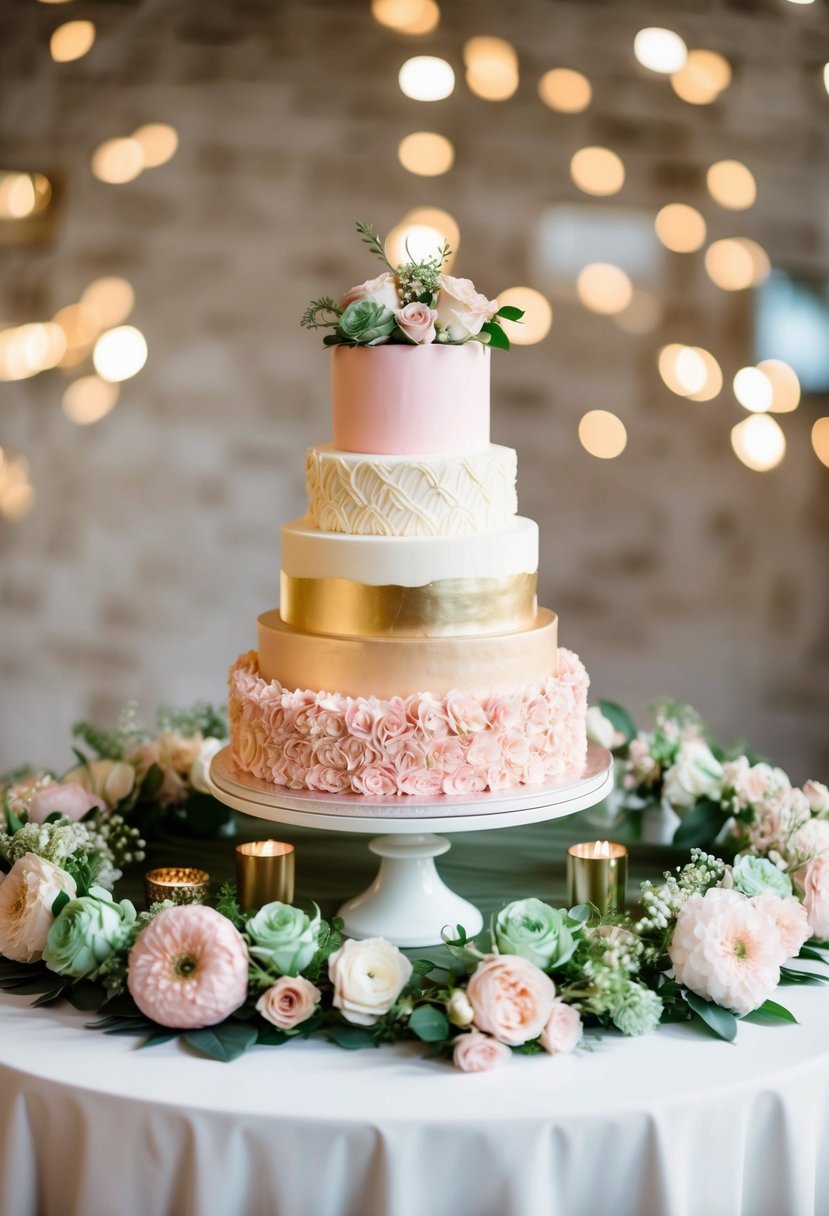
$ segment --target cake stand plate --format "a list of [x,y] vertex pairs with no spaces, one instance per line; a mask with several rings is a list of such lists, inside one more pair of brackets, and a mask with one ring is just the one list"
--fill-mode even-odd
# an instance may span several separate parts
[[355,938],[382,936],[399,946],[416,947],[439,944],[443,927],[462,924],[470,936],[482,930],[483,922],[479,909],[449,889],[437,873],[434,858],[448,852],[451,843],[431,830],[462,832],[526,825],[566,816],[600,803],[613,788],[613,761],[610,752],[590,743],[584,770],[544,785],[470,795],[423,798],[407,796],[394,799],[287,789],[252,777],[237,767],[227,746],[212,761],[210,775],[214,796],[234,809],[259,818],[288,825],[351,833],[375,834],[380,828],[383,833],[369,842],[369,849],[382,859],[376,878],[365,891],[339,908],[348,936]]

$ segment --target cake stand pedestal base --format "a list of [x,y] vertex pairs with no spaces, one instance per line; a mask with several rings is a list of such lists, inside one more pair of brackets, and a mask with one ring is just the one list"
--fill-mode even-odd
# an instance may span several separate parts
[[370,851],[382,858],[376,878],[365,891],[342,905],[337,914],[343,918],[345,934],[355,939],[382,936],[402,947],[421,947],[438,943],[445,926],[454,934],[456,926],[461,923],[469,936],[477,934],[483,928],[483,918],[477,908],[447,887],[437,872],[434,859],[450,850],[450,842],[443,837],[432,834],[415,834],[408,836],[390,835],[377,837],[368,842]]

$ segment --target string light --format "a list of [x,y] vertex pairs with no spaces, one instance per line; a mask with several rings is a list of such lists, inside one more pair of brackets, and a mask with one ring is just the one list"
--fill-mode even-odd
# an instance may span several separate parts
[[135,376],[145,365],[147,357],[147,345],[143,334],[134,326],[120,326],[106,332],[98,340],[93,351],[93,364],[100,377],[105,380],[119,382]]
[[452,254],[450,258],[444,265],[444,271],[450,267],[460,245],[460,230],[454,218],[447,211],[433,207],[421,207],[409,211],[398,224],[390,231],[386,240],[386,250],[390,261],[395,265],[408,260],[409,253],[417,259],[436,255],[445,241],[449,244]]
[[608,196],[616,193],[622,188],[625,178],[624,164],[619,156],[611,150],[603,147],[592,146],[579,149],[571,159],[570,172],[574,184],[585,193],[597,196]]
[[0,220],[21,220],[45,209],[51,200],[52,190],[51,185],[46,177],[38,173],[31,174],[12,171],[0,171]]
[[483,99],[494,101],[506,100],[514,94],[519,84],[518,59],[514,47],[504,39],[492,37],[474,37],[465,43],[463,53],[466,69],[466,82],[471,91]]
[[770,409],[773,399],[773,386],[768,377],[758,367],[746,367],[739,370],[736,374],[733,381],[733,388],[735,396],[740,404],[747,410],[757,413],[766,412]]
[[435,0],[372,0],[371,8],[373,17],[381,24],[405,34],[416,35],[432,32],[440,22],[440,10]]
[[123,184],[133,180],[141,173],[144,167],[144,158],[141,144],[134,138],[116,138],[103,142],[94,152],[91,163],[93,174],[101,181],[110,184]]
[[811,435],[811,439],[814,451],[818,458],[825,466],[829,467],[829,417],[823,417],[816,420],[812,428]]
[[135,296],[133,287],[126,279],[115,276],[108,276],[96,280],[89,284],[82,294],[80,303],[93,316],[99,331],[119,325],[129,316],[134,306]]
[[688,104],[703,105],[712,104],[730,84],[732,79],[732,69],[727,60],[720,54],[706,50],[693,50],[688,53],[685,65],[671,75],[671,84],[677,96]]
[[627,443],[627,434],[624,425],[618,417],[609,411],[601,410],[592,410],[583,416],[579,424],[578,433],[581,444],[589,454],[600,459],[614,459],[624,451]]
[[450,64],[442,58],[431,56],[416,56],[406,61],[401,67],[398,78],[401,91],[411,99],[421,101],[435,101],[444,99],[453,93],[455,82],[455,74]]
[[757,284],[767,277],[770,272],[770,262],[766,253],[757,243],[746,238],[728,238],[712,242],[705,254],[705,266],[710,279],[721,289],[730,291],[743,290]]
[[149,123],[142,126],[133,132],[132,138],[139,144],[142,154],[143,165],[145,169],[158,167],[168,162],[176,153],[179,141],[175,128],[165,123]]
[[61,327],[53,322],[41,323],[30,323],[0,331],[0,380],[11,381],[26,379],[58,365],[66,350],[66,337]]
[[784,434],[778,423],[769,414],[753,414],[734,426],[731,431],[731,441],[733,449],[739,460],[752,470],[760,472],[767,471],[778,465],[785,455],[786,443]]
[[782,413],[794,411],[799,405],[801,393],[799,378],[793,368],[783,360],[775,359],[766,359],[757,364],[758,369],[765,375],[772,385],[772,402],[769,408],[771,412]]
[[560,68],[548,71],[539,79],[538,90],[542,102],[550,108],[561,113],[573,114],[582,112],[589,107],[592,97],[592,88],[587,77],[575,70]]
[[80,378],[67,386],[62,399],[63,410],[69,419],[79,425],[86,425],[96,422],[109,413],[118,401],[120,391],[117,383],[106,381],[94,375],[88,375]]
[[575,285],[580,302],[590,310],[603,315],[610,315],[621,312],[630,305],[633,294],[632,284],[628,276],[620,267],[607,263],[590,263],[579,274]]
[[660,350],[657,363],[660,376],[668,388],[677,395],[692,400],[702,402],[713,400],[721,391],[723,382],[722,371],[715,357],[704,348],[687,346],[682,344],[670,344]]
[[656,73],[667,74],[679,71],[685,63],[688,53],[686,44],[678,34],[668,29],[656,27],[641,29],[635,36],[633,47],[635,57],[642,66]]
[[666,205],[658,213],[655,220],[655,227],[658,238],[665,247],[674,252],[681,253],[689,253],[698,250],[705,242],[707,231],[705,220],[699,211],[687,204],[675,203]]
[[89,52],[94,44],[96,36],[95,24],[87,20],[74,20],[61,25],[52,33],[50,41],[50,52],[53,60],[60,63],[73,61],[81,58]]
[[415,132],[405,137],[400,143],[398,149],[398,157],[401,165],[411,173],[422,176],[437,176],[448,172],[454,163],[455,153],[453,144],[445,136],[432,132]]
[[553,322],[553,311],[548,299],[536,290],[523,285],[510,288],[499,294],[498,299],[499,306],[509,305],[522,309],[525,315],[520,322],[512,322],[502,319],[503,328],[510,341],[517,345],[531,345],[542,341],[548,334]]
[[756,183],[753,175],[746,165],[736,160],[724,160],[711,165],[706,174],[707,189],[714,201],[724,208],[731,210],[746,210],[754,204],[756,197]]

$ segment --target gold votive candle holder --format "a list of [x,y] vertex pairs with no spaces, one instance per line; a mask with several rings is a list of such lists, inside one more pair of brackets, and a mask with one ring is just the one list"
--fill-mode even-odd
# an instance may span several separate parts
[[567,870],[568,896],[571,906],[579,904],[592,904],[603,914],[609,911],[621,911],[625,908],[628,861],[628,851],[623,845],[606,840],[574,844],[567,850]]
[[276,901],[288,904],[293,903],[295,882],[295,850],[293,845],[274,840],[241,843],[236,846],[236,871],[239,903],[242,910],[249,910]]
[[170,901],[177,905],[204,903],[209,893],[209,873],[201,869],[189,867],[160,867],[147,872],[145,876],[145,896],[147,905],[164,901]]

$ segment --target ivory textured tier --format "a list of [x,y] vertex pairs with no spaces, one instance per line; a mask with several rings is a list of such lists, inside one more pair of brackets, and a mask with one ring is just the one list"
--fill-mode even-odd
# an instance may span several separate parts
[[540,783],[584,767],[588,676],[576,656],[559,647],[556,614],[537,606],[538,530],[535,522],[517,515],[515,452],[489,442],[489,349],[473,341],[463,344],[337,346],[332,350],[333,443],[311,447],[306,456],[307,516],[281,527],[281,608],[263,613],[258,621],[258,650],[238,659],[230,674],[230,733],[234,759],[249,774],[290,788],[398,797],[465,793]]

